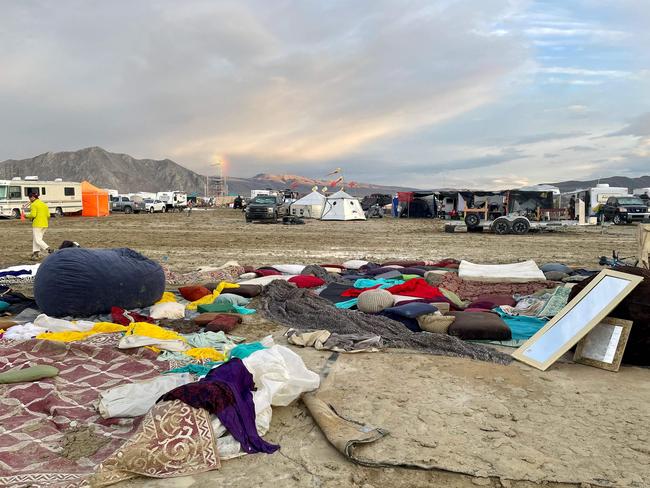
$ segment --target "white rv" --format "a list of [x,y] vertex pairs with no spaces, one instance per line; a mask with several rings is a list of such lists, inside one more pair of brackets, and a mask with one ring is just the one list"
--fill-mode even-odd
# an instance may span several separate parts
[[20,218],[21,210],[25,205],[29,204],[29,194],[33,192],[38,193],[41,200],[48,205],[50,212],[58,216],[68,213],[74,213],[82,211],[82,201],[81,182],[65,182],[58,179],[54,181],[40,181],[34,177],[23,179],[17,178],[10,180],[0,180],[0,216]]
[[187,193],[179,191],[169,191],[167,192],[158,192],[156,195],[156,199],[160,200],[166,204],[166,212],[175,211],[183,211],[187,206]]

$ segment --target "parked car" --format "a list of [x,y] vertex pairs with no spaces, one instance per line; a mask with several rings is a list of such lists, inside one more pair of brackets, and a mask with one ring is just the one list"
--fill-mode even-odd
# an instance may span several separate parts
[[622,196],[618,197],[610,197],[606,202],[602,209],[603,214],[605,221],[610,221],[617,225],[628,223],[635,221],[639,222],[650,218],[650,210],[647,202],[638,197],[630,196]]
[[166,203],[159,200],[149,199],[144,200],[146,211],[151,213],[158,212],[166,212]]
[[138,213],[142,211],[146,211],[146,207],[143,200],[133,200],[126,196],[121,196],[120,195],[111,197],[111,212],[123,212],[127,214]]
[[285,201],[282,194],[277,195],[259,195],[251,199],[249,204],[244,209],[246,222],[259,221],[268,221],[277,222],[279,218],[283,217],[289,214],[289,206]]

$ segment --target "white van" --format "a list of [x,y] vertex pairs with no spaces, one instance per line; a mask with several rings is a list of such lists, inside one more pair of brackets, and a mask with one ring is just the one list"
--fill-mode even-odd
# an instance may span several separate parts
[[50,213],[61,216],[67,213],[73,213],[82,211],[82,202],[81,183],[76,182],[27,180],[15,179],[9,180],[0,180],[0,217],[7,217],[20,218],[21,210],[25,204],[29,204],[29,194],[33,192],[38,193],[41,200],[48,205]]

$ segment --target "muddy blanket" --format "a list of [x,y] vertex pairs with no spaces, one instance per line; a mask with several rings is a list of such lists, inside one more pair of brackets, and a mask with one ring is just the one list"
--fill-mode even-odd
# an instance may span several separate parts
[[327,300],[318,296],[307,290],[295,288],[290,284],[279,280],[268,284],[261,296],[261,312],[269,319],[289,327],[305,330],[315,330],[324,329],[339,334],[375,334],[381,336],[386,347],[417,350],[431,354],[470,358],[480,360],[508,364],[511,360],[510,356],[480,345],[466,343],[457,338],[447,335],[424,332],[414,333],[398,322],[385,317],[372,315],[357,311],[338,309]]
[[[142,348],[138,354],[126,354],[116,349],[107,336],[94,336],[93,341],[70,343],[31,340],[18,343],[0,340],[0,371],[29,364],[45,364],[57,367],[60,371],[59,376],[35,382],[0,385],[0,487],[44,487],[58,483],[63,486],[72,486],[91,473],[97,465],[114,452],[134,433],[140,423],[140,419],[103,419],[94,407],[100,391],[122,384],[153,377],[170,368],[165,361],[155,361],[155,354]],[[98,346],[102,341],[110,341]]]

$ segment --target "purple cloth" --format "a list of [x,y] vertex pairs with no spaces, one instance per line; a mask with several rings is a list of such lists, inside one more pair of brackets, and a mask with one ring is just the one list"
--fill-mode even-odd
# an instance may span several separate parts
[[257,432],[255,421],[255,410],[252,393],[254,386],[253,377],[239,358],[233,358],[220,366],[211,370],[206,377],[197,382],[181,386],[164,395],[161,400],[178,399],[196,408],[204,408],[216,415],[232,436],[241,444],[242,450],[249,454],[259,452],[272,453],[279,449],[278,445],[271,444],[263,440]]

